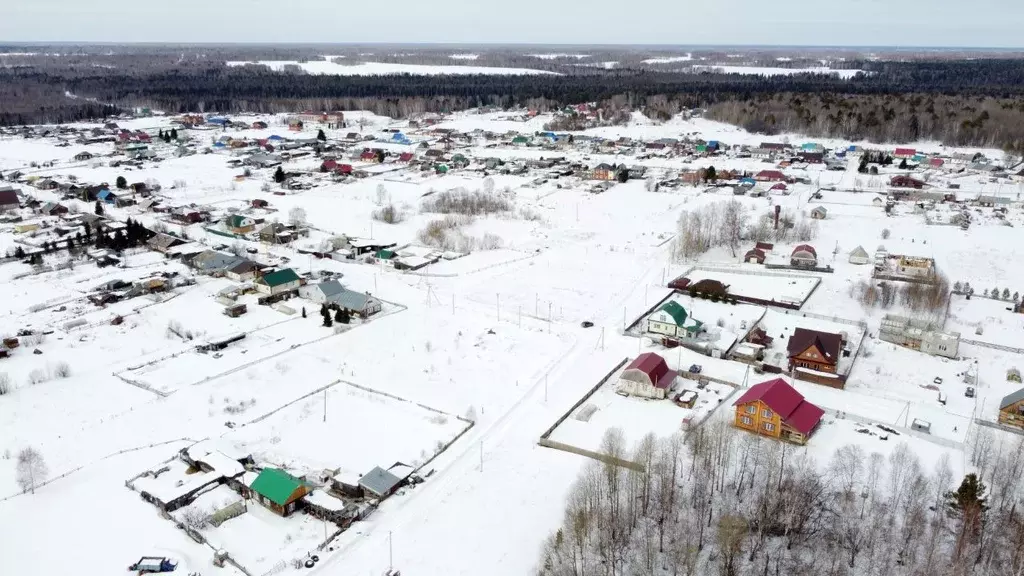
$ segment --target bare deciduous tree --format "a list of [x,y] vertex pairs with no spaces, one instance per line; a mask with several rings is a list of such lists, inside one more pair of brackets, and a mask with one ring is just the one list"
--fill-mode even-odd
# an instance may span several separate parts
[[34,447],[26,447],[19,452],[17,456],[16,469],[16,481],[24,493],[29,491],[34,494],[35,488],[45,481],[48,474],[48,469],[42,455]]

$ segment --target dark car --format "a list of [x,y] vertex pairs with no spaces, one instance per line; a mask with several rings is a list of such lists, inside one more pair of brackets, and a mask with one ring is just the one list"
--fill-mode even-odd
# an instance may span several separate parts
[[593,322],[589,321],[584,321],[581,323],[581,327],[585,328],[589,328],[594,326]]

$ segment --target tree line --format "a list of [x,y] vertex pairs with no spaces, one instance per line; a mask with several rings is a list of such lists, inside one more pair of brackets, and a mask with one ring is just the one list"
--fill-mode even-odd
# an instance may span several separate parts
[[536,570],[540,576],[695,575],[878,576],[952,576],[1017,574],[1024,570],[1024,519],[1019,506],[1021,474],[1024,470],[1024,443],[1020,439],[997,441],[986,429],[969,440],[969,466],[977,472],[955,477],[948,454],[922,459],[894,432],[866,426],[861,428],[868,441],[896,444],[888,455],[867,450],[858,443],[838,447],[826,462],[817,462],[805,449],[737,430],[721,419],[687,433],[659,440],[650,434],[630,448],[621,430],[609,429],[602,441],[601,453],[638,464],[634,469],[596,462],[588,463],[568,493],[563,522],[544,543]]

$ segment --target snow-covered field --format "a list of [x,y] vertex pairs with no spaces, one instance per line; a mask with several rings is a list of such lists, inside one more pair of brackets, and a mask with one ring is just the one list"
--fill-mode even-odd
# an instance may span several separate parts
[[689,53],[684,56],[674,56],[650,58],[642,61],[645,64],[659,64],[670,63],[687,62],[693,60],[693,55]]
[[842,78],[851,78],[863,71],[855,69],[834,69],[826,67],[796,68],[768,67],[742,66],[719,65],[693,67],[696,71],[703,69],[720,73],[732,74],[772,76],[801,74],[803,73],[836,75]]
[[[420,242],[421,231],[444,215],[421,211],[424,199],[443,191],[485,188],[483,167],[422,172],[388,160],[377,166],[343,157],[368,175],[337,182],[321,172],[313,154],[282,165],[312,188],[283,191],[273,181],[273,170],[229,166],[230,150],[176,158],[173,145],[151,145],[165,160],[130,169],[108,165],[113,144],[57,146],[55,138],[0,140],[0,171],[86,183],[159,181],[165,206],[202,205],[218,219],[265,200],[258,217],[287,222],[294,208],[303,208],[311,234],[288,246],[215,236],[200,225],[165,224],[207,247],[239,248],[262,262],[293,267],[299,273],[337,272],[346,286],[384,300],[383,314],[345,329],[325,328],[313,301],[289,300],[290,314],[242,296],[249,313],[230,319],[215,298],[233,280],[198,277],[185,265],[144,249],[127,255],[122,266],[101,268],[83,259],[67,270],[37,270],[17,260],[0,264],[0,327],[4,337],[23,329],[53,331],[14,350],[0,364],[13,389],[0,400],[0,523],[23,518],[0,541],[3,564],[43,576],[80,572],[83,557],[96,572],[117,572],[143,555],[167,555],[181,560],[180,572],[213,573],[211,548],[194,543],[124,485],[125,480],[204,438],[218,438],[258,457],[305,470],[345,467],[352,474],[376,465],[421,462],[463,429],[462,416],[476,424],[429,465],[435,474],[343,533],[311,573],[383,573],[392,545],[396,567],[423,575],[532,573],[543,538],[563,519],[563,499],[585,459],[538,446],[536,439],[620,361],[648,350],[663,353],[674,368],[700,364],[704,375],[743,387],[769,378],[742,364],[621,334],[624,327],[667,295],[666,282],[688,269],[729,284],[734,292],[769,299],[806,300],[799,313],[681,298],[697,318],[737,334],[759,318],[781,353],[795,326],[846,332],[851,343],[864,342],[843,391],[798,381],[793,386],[830,412],[806,449],[823,466],[837,446],[854,443],[885,454],[898,443],[859,431],[879,423],[893,427],[924,461],[949,453],[957,473],[970,469],[965,447],[979,420],[995,421],[998,402],[1020,385],[1006,380],[1007,369],[1024,367],[1024,358],[1014,352],[963,343],[957,361],[933,357],[876,340],[882,315],[906,312],[898,301],[889,309],[863,307],[852,289],[871,280],[871,266],[850,265],[847,256],[856,246],[931,257],[952,282],[968,280],[977,290],[1020,286],[1024,251],[1016,227],[981,217],[970,229],[930,225],[908,205],[887,216],[873,198],[887,196],[887,179],[815,166],[785,169],[815,184],[792,184],[790,195],[755,198],[688,185],[652,192],[635,179],[594,195],[578,176],[553,177],[532,167],[523,175],[487,174],[512,209],[465,220],[458,233],[478,240],[494,234],[499,246],[409,272],[353,260],[317,259],[296,249],[317,249],[340,235],[406,244]],[[756,218],[778,205],[800,220],[817,204],[829,208],[810,242],[833,274],[740,274],[729,270],[765,272],[718,247],[686,263],[671,254],[681,211],[735,198]],[[712,385],[698,394],[697,410],[618,396],[606,385],[590,401],[598,408],[586,423],[570,417],[554,436],[593,447],[609,427],[622,426],[631,442],[650,432],[669,435],[689,416],[731,419],[730,386]],[[251,501],[249,513],[208,532],[209,538],[263,571],[301,554],[323,538],[323,524],[299,513],[286,525]],[[731,155],[697,159],[513,146],[473,136],[450,150],[474,159],[499,158],[511,164],[559,156],[590,166],[602,161],[643,166],[661,180],[701,166],[758,171],[771,165]],[[638,114],[626,125],[590,129],[576,135],[644,139],[696,137],[732,144],[811,140],[795,134],[769,137],[698,118],[656,123]],[[1019,347],[1023,316],[1008,313],[1006,301],[952,298],[946,329],[986,344]],[[436,134],[401,121],[352,111],[346,129],[324,129],[330,143],[352,132],[381,139],[358,144],[397,153],[438,145]],[[532,134],[552,117],[498,112],[449,114],[437,128]],[[96,306],[86,299],[103,283],[147,279],[158,273],[197,280],[162,293]],[[283,116],[247,116],[269,128],[186,132],[202,150],[219,138],[317,137],[316,127],[289,134]],[[28,445],[44,455],[53,482],[22,495],[15,480],[15,456]],[[966,174],[956,179],[964,198],[1000,191],[1012,199],[1019,185]],[[410,71],[407,65],[309,63],[313,74],[358,70]],[[106,216],[156,226],[167,215],[110,206]],[[194,352],[195,344],[237,332],[247,336],[214,355]],[[0,252],[40,241],[0,223]],[[118,120],[121,126],[156,131],[171,126],[167,117]],[[388,202],[405,218],[391,225],[370,217]],[[57,192],[13,184],[42,202],[61,200]],[[978,373],[976,398],[965,397],[964,372]],[[931,422],[932,434],[904,432],[915,419]],[[910,143],[924,152],[955,152],[938,143]],[[385,127],[402,131],[414,144],[397,144]],[[59,223],[23,209],[24,222]],[[91,214],[94,205],[65,199],[74,210]],[[781,255],[800,243],[791,238],[775,243]],[[1021,209],[1014,198],[1006,221],[1019,221]],[[73,156],[86,149],[100,158],[76,163]],[[814,139],[830,148],[862,143]],[[838,187],[812,202],[809,196],[823,186]],[[427,67],[468,73],[473,66]],[[867,330],[829,318],[867,322]],[[400,398],[365,393],[349,383]],[[56,540],[62,554],[48,559]]]
[[[227,66],[243,66],[249,64],[256,64],[266,66],[277,72],[289,66],[295,66],[310,74],[347,76],[354,75],[388,75],[397,74],[430,75],[500,74],[509,75],[556,74],[553,72],[521,68],[490,67],[480,66],[456,66],[401,64],[374,62],[362,62],[342,65],[332,61],[309,61],[301,63],[297,61],[275,61],[254,62],[236,61],[228,61]],[[476,58],[460,58],[471,61]]]

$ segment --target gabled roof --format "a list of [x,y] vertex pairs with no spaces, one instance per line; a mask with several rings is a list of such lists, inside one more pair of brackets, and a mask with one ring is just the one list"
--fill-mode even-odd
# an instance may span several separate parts
[[820,408],[804,400],[803,396],[783,379],[779,378],[757,384],[748,389],[733,405],[741,405],[756,401],[760,401],[774,412],[780,415],[782,421],[802,434],[809,434],[820,421],[824,411]]
[[840,356],[842,345],[842,336],[838,334],[827,333],[803,328],[796,328],[788,342],[787,349],[789,357],[798,355],[813,345],[823,354],[825,360],[832,364],[837,364]]
[[858,257],[866,257],[870,256],[862,246],[858,246],[849,253],[851,257],[857,256]]
[[655,353],[649,352],[640,355],[627,366],[624,370],[638,370],[648,376],[652,382],[657,383],[661,381],[670,371],[664,358]]
[[329,301],[342,307],[349,310],[361,311],[367,308],[373,297],[368,294],[343,288],[341,291],[333,295],[329,296]]
[[0,205],[19,205],[20,203],[16,191],[12,188],[6,187],[1,189],[0,190]]
[[298,275],[290,267],[264,275],[260,282],[272,287],[281,285],[300,280]]
[[380,496],[391,492],[401,481],[397,476],[379,467],[375,467],[358,481],[360,486],[376,495]]
[[795,247],[792,253],[793,255],[800,251],[805,251],[811,254],[816,257],[816,253],[815,249],[811,246],[806,244],[802,244]]
[[664,312],[670,316],[675,322],[677,326],[683,326],[688,318],[688,314],[685,310],[682,305],[675,301],[669,301],[662,306],[659,310]]
[[253,491],[265,497],[281,507],[287,504],[290,498],[299,488],[303,487],[302,481],[277,468],[264,468],[250,486]]
[[1000,403],[1000,409],[1003,409],[1023,400],[1024,400],[1024,387],[1004,397]]

